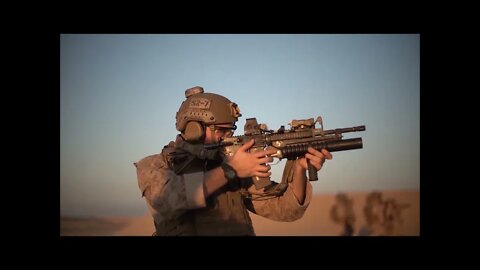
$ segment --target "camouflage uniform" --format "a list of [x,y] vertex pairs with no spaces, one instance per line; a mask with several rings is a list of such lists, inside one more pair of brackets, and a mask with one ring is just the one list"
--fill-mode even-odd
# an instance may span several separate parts
[[294,221],[302,217],[310,202],[312,194],[312,185],[307,180],[307,186],[305,202],[301,206],[295,197],[291,188],[291,182],[293,174],[294,161],[287,161],[283,177],[288,177],[288,187],[282,195],[263,200],[252,200],[252,198],[262,194],[263,190],[256,191],[251,182],[241,179],[237,188],[226,185],[205,199],[203,187],[203,172],[189,174],[177,175],[169,166],[168,153],[175,146],[173,141],[163,149],[162,153],[146,157],[136,163],[139,188],[146,200],[149,209],[154,219],[157,235],[255,235],[251,220],[247,210],[264,217],[278,221]]
[[[204,193],[203,180],[204,172],[219,166],[216,162],[205,159],[197,159],[191,164],[185,165],[186,170],[178,170],[176,174],[171,161],[172,153],[176,143],[172,142],[163,149],[161,154],[149,156],[136,163],[139,187],[153,216],[157,235],[255,235],[248,210],[252,212],[270,219],[281,221],[293,221],[302,217],[311,199],[311,184],[307,183],[306,199],[303,205],[299,205],[289,185],[293,177],[294,160],[288,161],[284,171],[284,175],[282,183],[274,188],[278,196],[265,197],[252,187],[251,179],[240,179],[224,186],[206,198]],[[207,129],[213,132],[215,124],[235,123],[241,115],[238,105],[225,97],[214,93],[205,93],[202,87],[198,86],[185,90],[185,98],[176,114],[176,129],[181,132],[181,137],[176,137],[191,143],[202,143]],[[271,195],[270,190],[266,194]]]

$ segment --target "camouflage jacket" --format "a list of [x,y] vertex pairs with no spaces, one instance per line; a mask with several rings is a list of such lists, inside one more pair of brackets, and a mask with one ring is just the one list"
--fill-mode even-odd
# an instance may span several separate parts
[[[282,195],[266,198],[262,200],[251,199],[263,194],[263,189],[256,191],[251,182],[246,184],[250,187],[245,186],[234,189],[225,186],[205,199],[203,187],[203,172],[189,174],[177,175],[169,166],[165,152],[173,147],[175,143],[171,142],[160,154],[148,156],[136,163],[138,184],[141,192],[154,219],[157,234],[162,235],[254,235],[252,223],[247,210],[258,215],[277,221],[294,221],[302,217],[310,202],[312,194],[312,185],[307,181],[306,197],[303,206],[299,204],[293,193],[290,182]],[[287,167],[293,170],[293,166],[285,165],[284,177],[288,174]]]

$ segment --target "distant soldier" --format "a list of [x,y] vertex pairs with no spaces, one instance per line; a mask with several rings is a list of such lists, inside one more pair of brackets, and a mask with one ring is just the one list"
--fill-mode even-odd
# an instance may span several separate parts
[[363,210],[366,222],[366,225],[362,227],[359,233],[360,236],[368,236],[381,235],[383,234],[384,212],[384,205],[382,197],[382,193],[378,191],[373,191],[366,196],[366,202]]
[[384,203],[383,216],[383,220],[384,220],[383,224],[385,232],[385,235],[391,236],[396,235],[400,235],[400,228],[403,223],[402,213],[404,209],[408,208],[410,204],[398,204],[395,199],[387,199]]
[[343,229],[340,235],[343,236],[352,236],[354,232],[355,215],[353,209],[353,200],[348,198],[348,196],[344,193],[338,193],[336,196],[336,203],[332,207],[330,213],[331,218],[334,222],[339,223],[343,225]]

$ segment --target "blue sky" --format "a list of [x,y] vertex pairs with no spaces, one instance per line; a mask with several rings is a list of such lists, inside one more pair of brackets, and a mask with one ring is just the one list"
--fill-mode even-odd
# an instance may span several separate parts
[[[333,153],[334,159],[327,162],[319,174],[319,181],[313,182],[314,192],[363,191],[391,189],[420,190],[420,35],[416,34],[292,35],[227,35],[172,35],[62,34],[60,40],[60,208],[63,215],[99,216],[110,215],[141,215],[148,211],[138,188],[134,163],[146,156],[158,153],[177,133],[175,126],[175,114],[184,98],[184,90],[194,86],[202,86],[206,91],[220,94],[239,104],[242,115],[236,135],[243,133],[244,119],[253,117],[275,130],[293,120],[322,116],[325,129],[365,125],[367,130],[363,132],[345,134],[346,138],[363,137],[364,149]],[[280,180],[284,161],[272,167],[273,178]]]

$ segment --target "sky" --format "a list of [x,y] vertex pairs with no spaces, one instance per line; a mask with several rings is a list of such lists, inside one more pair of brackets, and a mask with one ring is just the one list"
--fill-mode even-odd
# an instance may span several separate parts
[[[290,120],[322,117],[324,130],[364,125],[367,131],[344,134],[345,138],[362,138],[364,148],[332,153],[333,159],[327,161],[318,175],[319,181],[312,182],[314,193],[322,193],[401,189],[406,190],[420,190],[420,34],[412,34],[202,34],[61,34],[60,40],[60,215],[91,216],[141,215],[148,211],[139,189],[134,163],[147,156],[160,153],[163,147],[176,137],[175,115],[185,98],[185,89],[200,85],[205,91],[223,95],[239,105],[242,114],[235,135],[242,135],[245,119],[254,117],[275,131],[283,124],[288,129]],[[280,182],[285,160],[272,166],[272,179]]]

